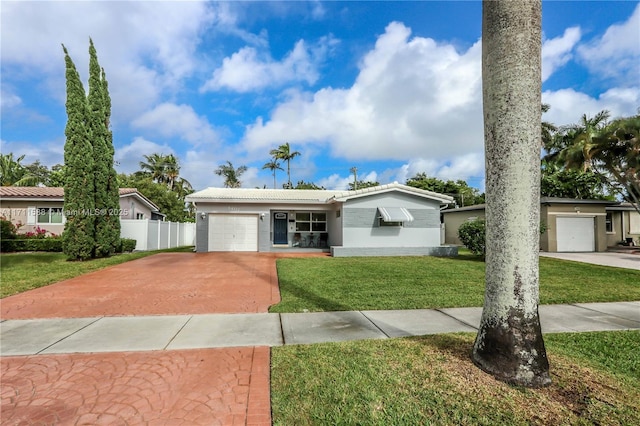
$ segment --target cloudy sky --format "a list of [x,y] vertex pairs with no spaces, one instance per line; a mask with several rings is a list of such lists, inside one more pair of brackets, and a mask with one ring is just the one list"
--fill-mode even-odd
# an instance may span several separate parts
[[[182,175],[198,189],[223,184],[212,170],[227,161],[250,168],[242,177],[243,187],[273,186],[270,170],[262,170],[271,149],[287,141],[302,155],[291,162],[292,180],[312,181],[330,189],[343,189],[352,178],[348,169],[357,166],[359,179],[399,183],[420,172],[443,179],[463,179],[483,190],[484,168],[481,96],[481,3],[477,1],[240,2],[66,1],[1,1],[1,153],[26,154],[25,164],[38,160],[49,166],[62,162],[66,118],[63,44],[68,48],[86,87],[88,76],[88,43],[91,36],[107,75],[112,99],[112,125],[118,172],[135,172],[144,155],[154,153],[175,154],[182,164]],[[582,114],[592,115],[606,108],[615,116],[633,115],[640,106],[640,3],[632,1],[544,1],[543,6],[543,101],[552,105],[544,119],[559,125],[577,122]],[[286,173],[278,172],[278,185],[286,181]]]

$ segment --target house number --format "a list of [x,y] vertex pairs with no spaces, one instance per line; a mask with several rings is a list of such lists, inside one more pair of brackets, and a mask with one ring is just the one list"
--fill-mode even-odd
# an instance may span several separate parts
[[235,207],[233,207],[229,206],[228,209],[230,211],[239,211],[239,208]]

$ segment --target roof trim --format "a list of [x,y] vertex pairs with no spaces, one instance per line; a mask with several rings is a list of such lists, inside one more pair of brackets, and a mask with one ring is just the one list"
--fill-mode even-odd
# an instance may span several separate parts
[[446,195],[394,183],[352,191],[310,190],[265,189],[231,188],[208,188],[192,194],[186,197],[186,201],[190,202],[217,203],[245,203],[268,204],[330,204],[338,202],[344,202],[352,199],[391,192],[399,192],[430,199],[444,204],[453,203],[453,198]]

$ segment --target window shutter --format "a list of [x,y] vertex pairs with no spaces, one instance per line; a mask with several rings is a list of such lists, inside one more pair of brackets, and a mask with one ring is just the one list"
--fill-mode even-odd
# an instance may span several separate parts
[[27,225],[35,225],[36,223],[37,208],[34,206],[30,206],[28,207],[27,208]]

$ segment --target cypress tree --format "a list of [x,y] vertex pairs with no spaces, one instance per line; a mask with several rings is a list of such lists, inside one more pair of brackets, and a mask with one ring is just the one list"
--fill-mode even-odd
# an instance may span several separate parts
[[77,70],[64,45],[62,46],[65,54],[66,76],[66,87],[67,97],[66,101],[67,121],[65,132],[66,140],[64,148],[64,157],[66,173],[64,188],[64,209],[66,216],[65,230],[63,234],[63,251],[70,260],[84,260],[92,257],[95,243],[94,236],[95,229],[93,212],[95,208],[94,189],[94,180],[93,149],[89,137],[88,108],[84,89]]
[[88,124],[88,129],[93,151],[94,164],[93,173],[95,188],[94,196],[95,202],[95,256],[107,256],[113,251],[113,247],[110,229],[110,223],[107,217],[113,207],[109,201],[108,184],[110,173],[109,152],[106,142],[107,133],[104,91],[101,72],[97,57],[97,52],[90,38],[89,57],[89,91],[87,100],[89,109]]
[[104,127],[105,125],[105,143],[107,151],[106,159],[109,171],[107,186],[107,194],[109,206],[109,213],[106,217],[107,223],[106,227],[109,231],[108,238],[111,252],[117,249],[120,243],[120,235],[121,229],[119,211],[120,206],[119,187],[116,171],[114,167],[114,158],[113,135],[110,129],[111,103],[105,71],[102,69],[103,96],[105,116]]

